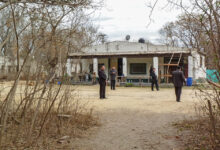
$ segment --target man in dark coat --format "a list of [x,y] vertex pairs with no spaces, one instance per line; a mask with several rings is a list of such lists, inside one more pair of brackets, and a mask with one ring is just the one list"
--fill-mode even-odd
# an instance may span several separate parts
[[100,69],[98,74],[99,76],[100,91],[100,99],[105,99],[106,98],[105,93],[106,89],[106,85],[107,77],[105,73],[105,66],[102,66],[101,69]]
[[156,86],[157,91],[159,91],[158,79],[156,74],[156,70],[154,67],[153,70],[151,72],[151,80],[152,84],[151,85],[152,91],[154,91],[154,83]]
[[149,71],[150,75],[151,79],[152,78],[153,66],[151,66]]
[[182,73],[181,68],[182,67],[178,66],[176,71],[173,71],[172,73],[173,83],[175,88],[176,100],[178,102],[180,102],[180,98],[181,96],[183,83],[187,84],[186,83],[185,78],[183,72]]
[[110,74],[111,86],[111,90],[115,90],[116,78],[117,72],[115,68],[116,67],[112,67],[111,71],[110,69]]

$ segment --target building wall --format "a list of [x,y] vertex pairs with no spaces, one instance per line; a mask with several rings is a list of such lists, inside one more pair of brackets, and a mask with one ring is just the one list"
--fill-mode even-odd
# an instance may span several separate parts
[[[69,59],[67,62],[67,66],[66,64],[67,70],[67,74],[70,76],[72,76],[73,73],[80,73],[82,70],[82,73],[90,73],[90,65],[93,65],[93,59],[87,59],[75,60],[73,61]],[[106,71],[105,71],[108,76],[109,69],[108,66],[108,60],[107,58],[105,59],[98,59],[98,64],[104,64],[106,68]],[[100,69],[99,67],[98,70]]]
[[[128,65],[127,64],[128,75],[128,79],[129,77],[133,78],[137,77],[137,78],[141,77],[145,78],[149,78],[150,75],[149,74],[150,67],[153,66],[153,58],[129,58],[127,59]],[[130,73],[130,65],[133,63],[144,63],[148,64],[146,65],[147,69],[146,67],[147,73],[144,75],[134,75]],[[159,63],[157,64],[162,64],[164,62],[164,58],[162,57],[159,58]],[[162,75],[164,72],[164,67],[159,65],[159,69],[161,72]]]
[[[84,60],[77,60],[79,59],[75,60],[68,59],[67,62],[66,66],[67,68],[67,73],[70,77],[71,76],[75,73],[80,73],[81,67],[80,66],[80,62]],[[88,60],[85,60],[86,64]]]
[[197,79],[202,78],[206,78],[206,71],[205,60],[205,56],[198,54],[200,53],[195,52],[193,54],[192,52],[193,60],[193,78],[197,80]]
[[93,63],[93,60],[91,59],[83,59],[81,60],[82,68],[82,72],[85,73],[90,73],[90,65],[94,64]]
[[[153,59],[151,58],[128,58],[127,60],[127,64],[128,78],[131,77],[129,78],[139,77],[143,77],[148,78],[149,76],[149,71],[152,64]],[[144,63],[148,64],[146,66],[147,74],[143,75],[136,75],[129,73],[131,72],[130,69],[130,65],[133,63]]]
[[[205,57],[196,52],[196,50],[184,48],[175,47],[171,47],[164,45],[155,45],[144,43],[131,42],[123,41],[114,41],[116,42],[112,42],[94,46],[88,47],[83,50],[84,52],[92,54],[92,55],[97,53],[100,54],[107,54],[111,53],[116,54],[119,52],[123,54],[125,54],[129,52],[136,52],[141,54],[143,52],[166,52],[166,51],[172,54],[174,51],[177,52],[192,52],[192,61],[189,63],[193,65],[189,65],[185,68],[189,69],[186,71],[189,72],[193,78],[193,79],[206,78],[206,76]],[[127,58],[127,73],[128,77],[149,77],[149,72],[150,66],[154,64],[153,63],[153,58]],[[146,63],[147,65],[147,74],[145,75],[134,75],[130,74],[130,64],[132,63]],[[108,58],[104,58],[106,59],[98,59],[98,64],[104,64],[106,67],[106,74],[108,75],[111,67],[114,66],[117,68],[117,58],[111,58],[110,63],[110,68],[108,68],[109,66],[108,62],[109,64]],[[81,63],[83,72],[89,72],[89,66],[93,63],[93,59],[90,59],[86,60],[82,60]],[[164,58],[161,57],[159,58],[159,74],[167,74],[165,73],[164,72],[164,66],[160,66],[160,64],[164,64]],[[123,61],[126,61],[124,58]],[[186,63],[187,65],[187,60]]]
[[[13,79],[15,77],[16,73],[16,63],[14,60],[14,62],[9,59],[8,57],[4,56],[0,56],[0,79]],[[20,66],[23,62],[24,61],[20,61]]]
[[[153,58],[127,58],[127,68],[128,78],[149,78],[149,72],[150,68],[153,64]],[[81,63],[82,68],[82,72],[85,73],[89,73],[90,69],[90,65],[93,65],[93,60],[91,59],[83,59],[78,62],[79,61],[71,62],[67,63],[67,72],[71,77],[71,72],[81,73],[80,72],[81,69],[79,63]],[[143,75],[138,75],[130,74],[130,65],[133,63],[146,63],[146,67],[147,73]],[[117,70],[117,62],[118,64],[117,58],[111,58],[110,61],[110,67],[109,69],[108,58],[103,58],[105,59],[98,59],[98,64],[104,64],[106,68],[105,72],[107,76],[109,76],[109,72],[111,68],[111,67],[115,66]],[[164,72],[164,68],[163,66],[159,66],[159,69],[161,72],[162,75]],[[165,58],[161,58],[163,57],[159,58],[159,64],[163,63],[164,59]]]
[[[13,60],[6,56],[0,56],[0,79],[7,79],[9,80],[14,79],[17,73],[17,60],[15,59]],[[21,74],[21,79],[24,79],[28,76],[34,76],[32,75],[36,72],[37,68],[36,61],[32,60],[28,60],[26,63],[26,64],[23,69],[23,72]],[[21,68],[24,62],[24,61],[21,57],[20,59],[20,68]],[[29,73],[30,70],[30,75]]]
[[[127,68],[128,78],[149,78],[149,70],[151,66],[152,64],[153,66],[153,58],[127,58]],[[205,57],[197,53],[193,53],[192,55],[193,61],[192,65],[193,79],[196,80],[200,78],[206,78],[206,72],[205,61]],[[143,75],[135,75],[130,73],[130,65],[133,63],[144,63],[148,64],[146,66],[147,73]],[[112,66],[115,66],[117,70],[117,58],[111,58],[110,61],[110,68],[108,62],[109,64],[108,58],[104,58],[102,59],[98,59],[98,64],[104,64],[106,68],[106,73],[108,77],[110,69]],[[89,73],[90,69],[90,65],[94,64],[93,63],[93,59],[82,59],[80,61],[82,68],[82,72],[85,73]],[[67,69],[67,72],[75,72],[79,73],[81,69],[79,64],[76,62],[69,66],[69,69]],[[164,66],[161,66],[159,65],[159,70],[161,74],[164,74]],[[161,57],[159,59],[159,64],[162,64],[164,63],[164,59],[165,58]],[[187,61],[184,63],[188,63]],[[202,61],[201,63],[199,62]],[[72,71],[69,71],[70,70]]]
[[184,50],[188,51],[188,49],[184,48],[176,47],[172,47],[164,45],[155,45],[147,43],[130,42],[126,41],[114,41],[116,42],[111,42],[99,45],[97,45],[85,48],[83,51],[86,52],[90,53],[107,52],[145,52],[149,51],[153,52],[164,51],[184,51]]

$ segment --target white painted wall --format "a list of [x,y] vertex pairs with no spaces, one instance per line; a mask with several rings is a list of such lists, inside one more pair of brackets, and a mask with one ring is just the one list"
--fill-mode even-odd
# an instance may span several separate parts
[[97,45],[85,48],[83,51],[88,53],[92,53],[93,54],[103,52],[108,53],[113,52],[117,53],[118,52],[150,52],[167,51],[188,51],[186,52],[190,51],[186,48],[175,47],[171,47],[164,45],[155,45],[144,43],[133,42],[121,41],[114,41],[116,42],[111,42],[99,45]]
[[67,71],[66,69],[68,75],[71,76],[72,76],[72,73],[80,73],[81,68],[80,67],[80,63],[82,63],[82,72],[83,70],[84,72],[83,68],[85,68],[86,71],[88,71],[86,67],[83,66],[83,65],[87,65],[88,64],[88,60],[76,60],[68,59],[67,62],[66,67]]
[[[149,71],[152,64],[153,66],[153,58],[127,58],[122,60],[124,64],[126,59],[127,66],[125,69],[123,66],[123,73],[126,72],[127,72],[127,77],[133,78],[137,78],[141,77],[144,78],[149,78]],[[147,64],[146,68],[147,70],[147,74],[143,75],[136,75],[130,74],[130,64],[132,63],[145,63]],[[82,65],[82,71],[85,72],[89,72],[89,65],[92,64],[93,64],[93,59],[83,59],[82,61],[81,59]],[[104,64],[106,68],[106,75],[108,76],[110,69],[109,67],[108,69],[108,60],[107,58],[105,59],[98,59],[98,64]],[[75,71],[76,64],[72,63],[72,65],[66,65],[68,66],[72,66],[67,68],[67,72],[75,72],[76,70]],[[158,65],[164,61],[164,58],[161,57],[157,60],[159,60]],[[164,73],[164,67],[159,67],[159,71],[160,69],[162,74]],[[78,64],[78,72],[77,72],[78,74],[80,69]],[[100,69],[99,67],[98,70]],[[69,71],[70,70],[72,71]],[[98,73],[97,74],[98,76]],[[126,74],[125,75],[126,77]]]
[[[132,78],[135,77],[133,78],[138,77],[144,77],[149,78],[149,74],[150,66],[152,65],[153,59],[151,58],[127,58],[127,67],[128,77]],[[147,73],[148,74],[142,75],[136,75],[130,74],[130,64],[131,64],[134,63],[144,63],[148,64],[146,65],[147,69],[146,67]]]
[[[192,53],[193,61],[193,78],[196,79],[202,78],[206,78],[206,73],[205,60],[205,56],[198,54],[200,53],[194,52]],[[202,61],[202,65],[200,65],[200,61]]]
[[[113,53],[117,54],[117,52],[123,53],[132,52],[162,52],[166,51],[170,52],[177,51],[183,52],[184,51],[189,52],[189,49],[176,47],[171,47],[163,45],[159,45],[145,44],[135,42],[119,41],[114,41],[116,42],[112,42],[94,46],[88,47],[83,50],[84,52],[92,54],[97,54],[95,53],[104,54]],[[206,76],[205,57],[200,58],[201,55],[195,51],[192,52],[192,57],[191,66],[189,66],[189,69],[193,71],[189,72],[189,76],[191,76],[195,79],[204,78],[206,78]],[[127,68],[126,68],[125,67],[123,72],[126,72],[126,69],[127,69],[127,76],[133,77],[135,76],[136,77],[143,76],[143,75],[131,75],[130,72],[130,63],[147,63],[147,75],[144,75],[146,77],[149,73],[149,69],[152,64],[153,66],[153,58],[127,58]],[[157,67],[161,72],[161,74],[164,74],[164,67],[160,66],[159,64],[164,62],[164,60],[162,57],[158,59],[159,60],[158,65],[156,64],[157,60],[156,57],[155,59],[155,63]],[[108,75],[109,70],[108,65],[108,60],[107,58],[105,59],[98,59],[99,64],[103,63],[106,67],[106,74]],[[93,62],[88,60],[83,64],[83,70],[85,70],[89,69],[89,65],[86,63],[93,64]],[[200,61],[203,61],[202,66],[200,66]],[[158,70],[157,73],[158,75]]]
[[[97,58],[93,58],[93,73],[94,71],[97,78],[98,76],[98,59]],[[87,66],[88,71],[89,69],[89,65],[85,66],[83,67],[86,68]],[[89,63],[88,62],[88,64],[89,64]]]
[[154,67],[156,71],[155,72],[158,77],[159,64],[159,58],[157,57],[153,57],[153,67]]
[[[99,45],[88,47],[82,50],[83,51],[87,53],[92,55],[97,53],[98,54],[106,54],[111,53],[118,54],[116,53],[125,54],[131,52],[139,53],[154,52],[166,52],[166,51],[171,53],[175,51],[175,52],[179,51],[180,52],[190,52],[190,50],[186,48],[172,47],[171,47],[164,45],[155,45],[135,42],[119,41],[114,41],[116,42],[111,42]],[[191,72],[190,73],[192,77],[196,79],[201,78],[205,78],[206,76],[206,72],[205,63],[200,67],[200,55],[195,51],[194,50],[192,54],[193,56],[193,71]],[[130,65],[129,65],[131,62],[136,63],[140,62],[141,63],[146,63],[149,70],[149,66],[154,64],[153,63],[153,58],[128,58],[127,65],[127,67],[123,72],[126,72],[126,69],[127,69],[127,75],[130,76]],[[162,75],[163,73],[164,75],[164,67],[160,66],[159,64],[164,62],[164,58],[159,58],[159,62],[157,64],[157,58],[154,59],[155,69],[159,68],[160,69],[156,71],[159,75],[158,71],[160,70]],[[108,74],[109,69],[108,66],[108,60],[107,58],[105,59],[98,59],[98,64],[103,63],[106,67],[106,73]],[[89,67],[89,65],[86,65],[86,62],[83,66],[83,70]],[[205,61],[202,57],[202,61],[206,62]],[[190,70],[190,65],[189,68]]]
[[[14,62],[9,60],[9,58],[4,56],[0,56],[0,71],[1,69],[0,75],[7,75],[9,73],[9,68],[13,70],[10,70],[11,71],[15,71],[16,69],[16,65],[17,63],[15,59]],[[21,59],[20,62],[20,68],[23,63],[23,59]],[[4,65],[4,69],[3,67]],[[5,70],[2,70],[3,69]]]
[[123,57],[123,73],[126,78],[128,74],[128,66],[127,63],[128,65],[127,58],[126,57]]
[[66,69],[68,76],[71,76],[72,68],[71,63],[71,59],[67,59]]
[[188,77],[189,77],[193,78],[194,76],[193,67],[194,69],[193,65],[194,67],[193,57],[192,56],[188,56]]

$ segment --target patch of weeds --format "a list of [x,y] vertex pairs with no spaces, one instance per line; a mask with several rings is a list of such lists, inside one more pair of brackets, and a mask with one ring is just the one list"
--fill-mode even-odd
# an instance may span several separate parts
[[207,118],[203,118],[203,119],[190,120],[186,120],[179,122],[173,123],[173,126],[178,129],[178,130],[182,137],[181,138],[183,139],[184,149],[187,150],[220,150],[220,124],[219,123],[217,128],[219,129],[218,131],[217,129],[218,138],[214,146],[212,142],[211,142],[212,140],[210,138],[210,129],[209,122]]

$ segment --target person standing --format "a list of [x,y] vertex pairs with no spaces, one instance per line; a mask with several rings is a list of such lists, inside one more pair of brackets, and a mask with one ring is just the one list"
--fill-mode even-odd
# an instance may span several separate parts
[[101,69],[100,69],[98,74],[99,76],[100,91],[100,99],[105,99],[106,98],[105,93],[106,89],[106,85],[107,77],[105,73],[105,66],[102,66]]
[[151,79],[152,78],[153,66],[151,66],[149,71],[150,75]]
[[115,67],[112,67],[111,71],[110,69],[110,74],[111,86],[111,90],[115,90],[116,78],[117,72]]
[[180,102],[180,98],[181,96],[183,83],[187,84],[186,83],[185,78],[183,72],[182,73],[181,68],[182,67],[178,66],[176,71],[173,71],[172,74],[173,83],[175,88],[176,101],[179,102]]
[[150,77],[149,79],[152,84],[152,77],[153,67],[151,66],[149,71]]
[[154,91],[154,83],[158,92],[159,91],[158,78],[156,74],[156,70],[154,67],[153,70],[151,72],[151,80],[152,84],[151,85],[152,91]]

